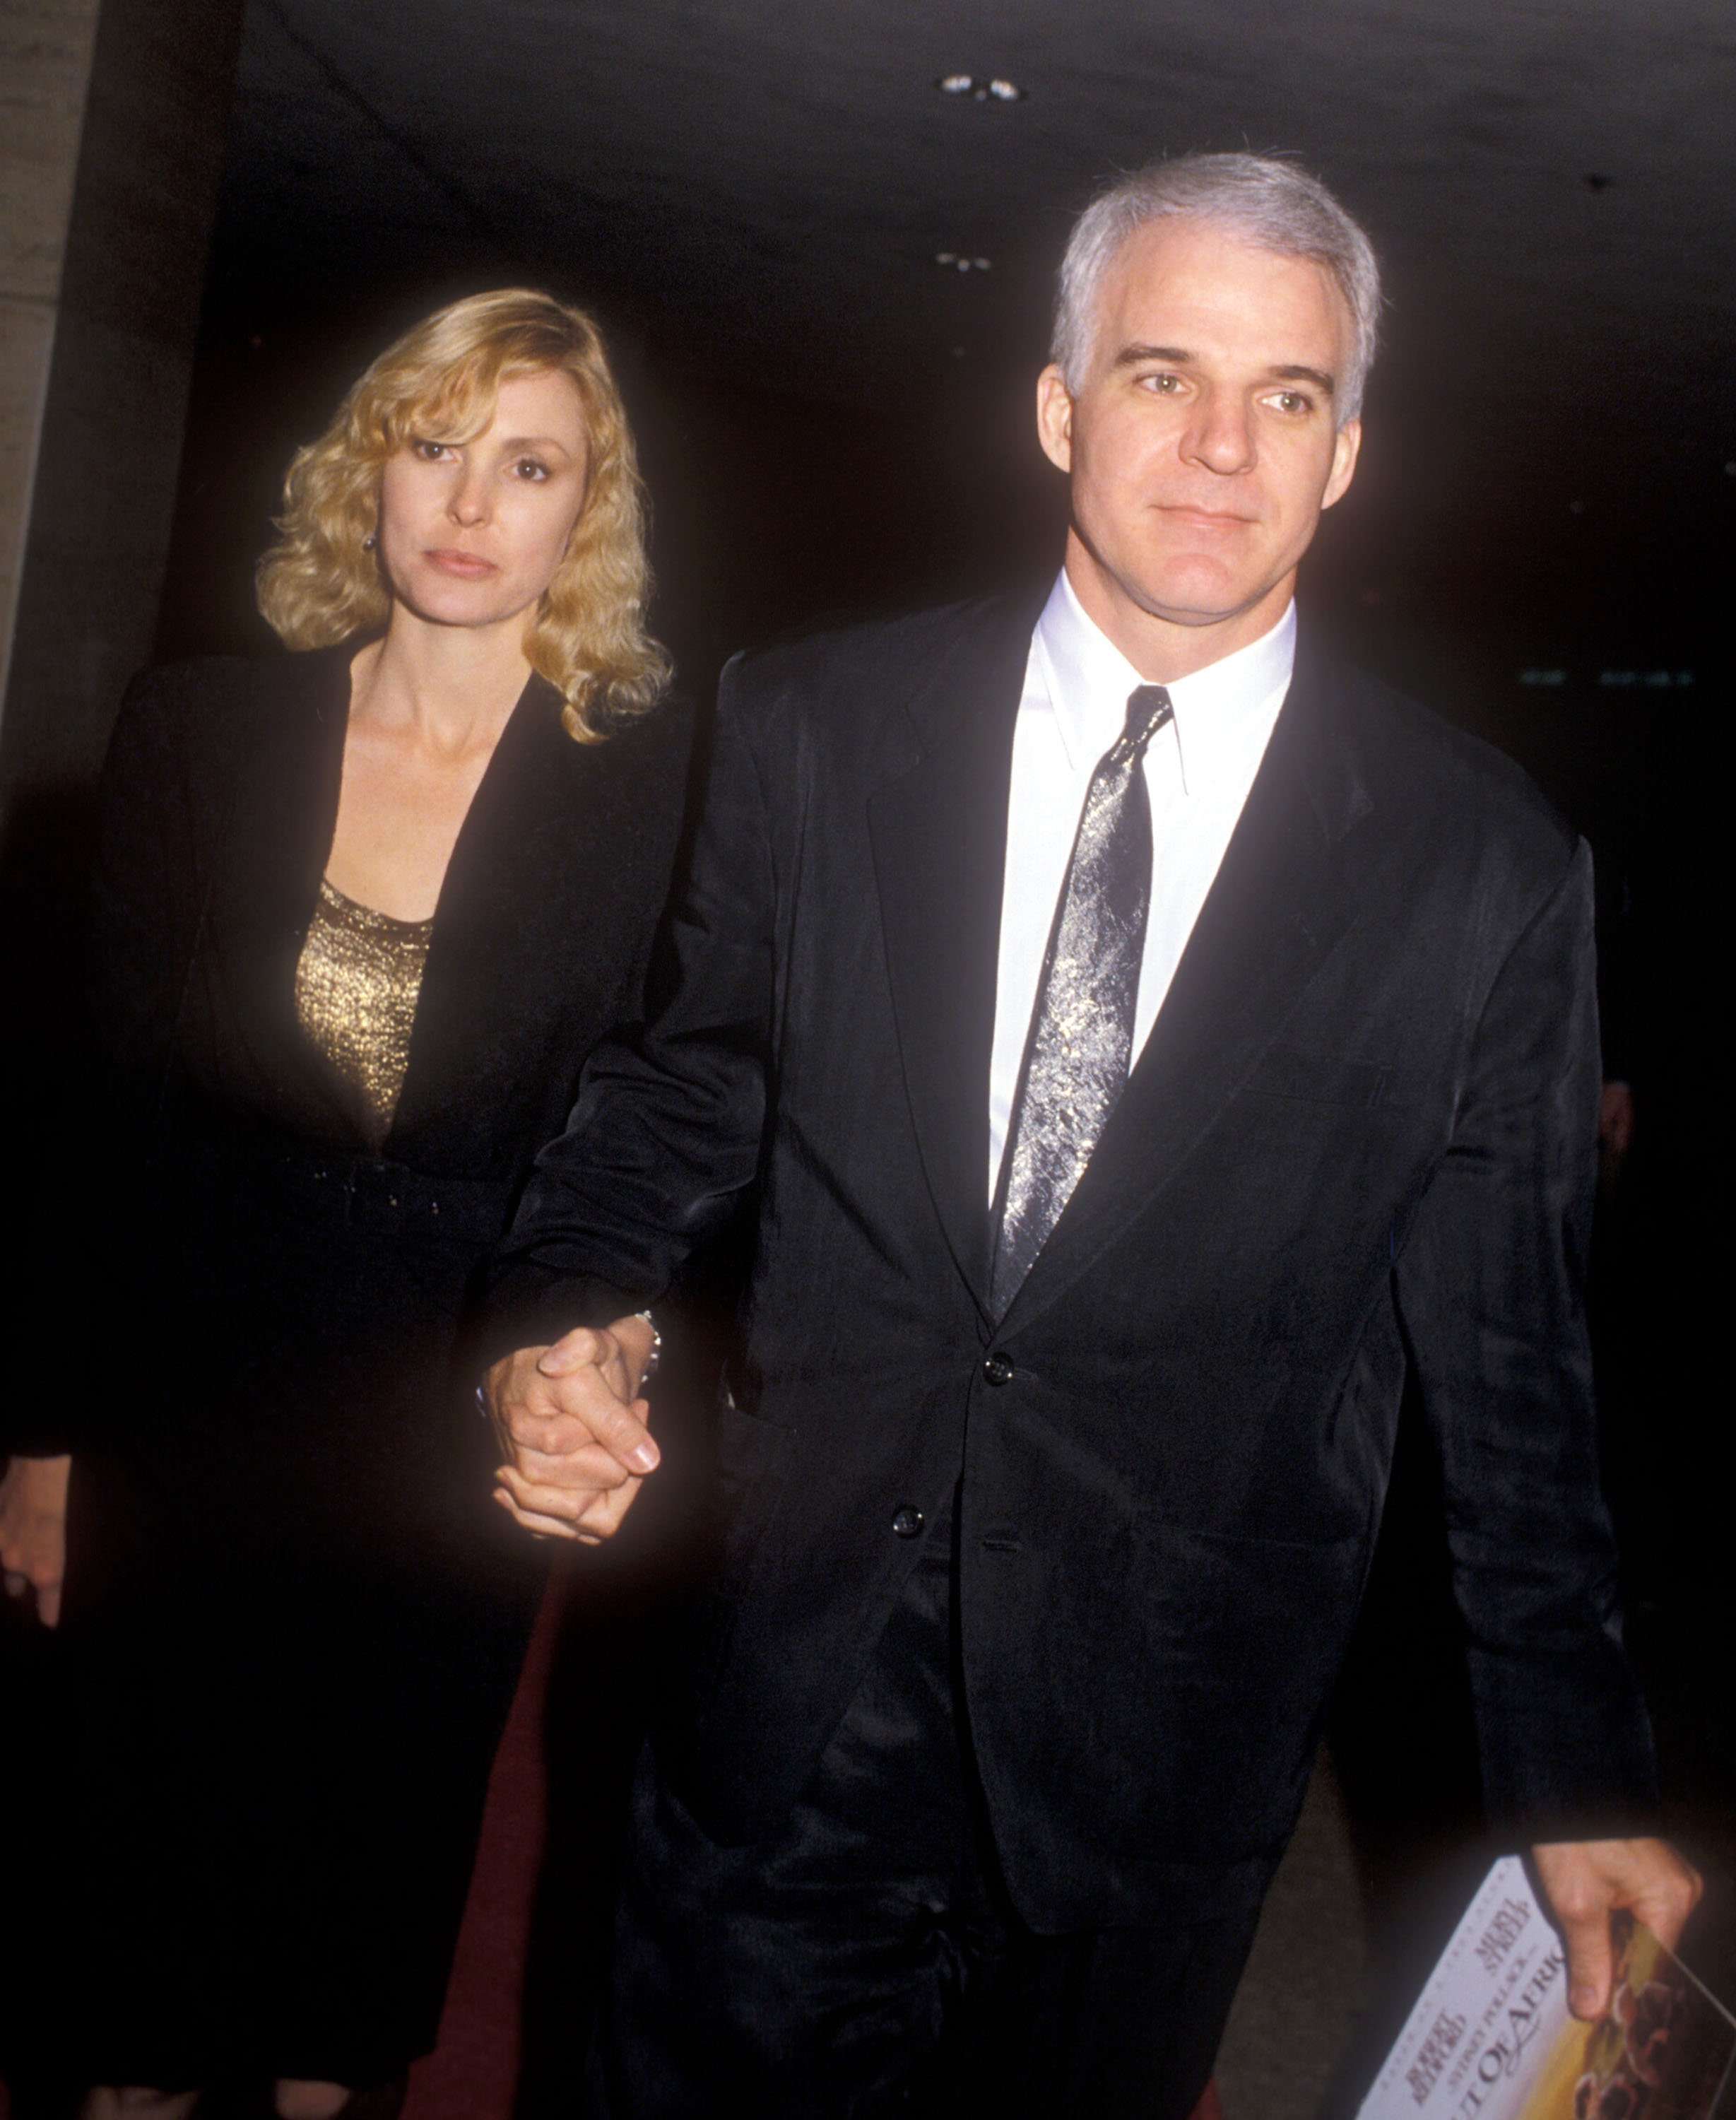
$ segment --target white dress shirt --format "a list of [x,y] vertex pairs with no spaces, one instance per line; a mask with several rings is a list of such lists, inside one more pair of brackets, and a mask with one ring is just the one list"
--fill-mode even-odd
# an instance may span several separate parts
[[[1034,629],[1014,735],[990,1087],[990,1197],[995,1191],[1048,941],[1091,775],[1123,728],[1130,693],[1146,681],[1084,611],[1063,570]],[[1272,630],[1255,643],[1167,687],[1174,718],[1153,737],[1144,761],[1152,817],[1153,871],[1130,1061],[1136,1064],[1243,807],[1291,681],[1297,623],[1293,603]]]

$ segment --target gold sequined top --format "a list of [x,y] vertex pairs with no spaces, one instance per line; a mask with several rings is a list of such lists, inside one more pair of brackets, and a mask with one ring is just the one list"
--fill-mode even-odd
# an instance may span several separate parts
[[303,1031],[360,1093],[369,1145],[378,1150],[390,1129],[407,1065],[411,1038],[433,921],[405,922],[363,905],[346,897],[322,878],[318,901],[297,969],[296,1009]]

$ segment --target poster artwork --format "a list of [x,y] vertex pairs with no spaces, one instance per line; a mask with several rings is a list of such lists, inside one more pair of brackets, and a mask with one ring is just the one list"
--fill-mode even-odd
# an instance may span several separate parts
[[1516,1857],[1506,1857],[1490,1871],[1444,1953],[1360,2111],[1358,2120],[1711,2120],[1736,2052],[1736,2023],[1669,1950],[1632,1916],[1617,1915],[1618,1950],[1612,2008],[1598,2023],[1583,2024],[1568,2012],[1566,1950]]

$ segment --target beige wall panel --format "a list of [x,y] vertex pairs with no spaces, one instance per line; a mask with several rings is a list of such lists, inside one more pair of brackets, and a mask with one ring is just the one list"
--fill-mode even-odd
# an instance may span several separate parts
[[[53,337],[53,311],[44,305],[0,294],[0,642],[9,636],[17,597],[24,530],[36,459]],[[3,658],[0,658],[0,683],[3,683]]]
[[[208,238],[223,157],[242,0],[64,0],[63,14],[43,0],[35,8],[0,0],[1,16],[39,81],[39,114],[22,128],[46,169],[54,139],[77,161],[59,198],[64,247],[54,287],[52,200],[44,190],[16,249],[21,274],[31,271],[53,301],[53,350],[16,580],[0,737],[0,784],[8,805],[33,791],[87,785],[98,766],[126,677],[151,654],[174,497]],[[68,102],[77,24],[93,19],[81,125]]]
[[95,0],[0,0],[0,295],[52,302],[58,289],[84,115],[98,7]]
[[100,767],[109,726],[128,677],[149,659],[175,494],[175,474],[191,365],[188,356],[147,335],[84,317],[63,331],[57,351],[45,430],[53,439],[54,477],[39,478],[29,537],[29,571],[12,660],[7,711],[14,754],[31,783],[87,782]]

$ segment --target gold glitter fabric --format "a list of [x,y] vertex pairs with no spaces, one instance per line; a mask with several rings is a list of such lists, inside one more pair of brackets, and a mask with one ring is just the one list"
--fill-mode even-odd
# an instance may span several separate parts
[[297,1014],[304,1032],[360,1093],[369,1145],[378,1149],[390,1129],[406,1072],[411,1032],[433,923],[402,921],[351,900],[322,879],[318,902],[298,965],[296,985]]

